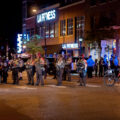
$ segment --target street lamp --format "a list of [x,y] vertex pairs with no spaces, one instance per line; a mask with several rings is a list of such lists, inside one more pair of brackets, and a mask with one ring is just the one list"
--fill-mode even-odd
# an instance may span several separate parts
[[[32,9],[32,12],[35,17],[36,17],[38,10],[36,7]],[[34,31],[35,35],[37,33],[36,22],[36,18],[35,21],[35,33]]]
[[79,52],[79,55],[83,54],[82,53],[82,46],[83,38],[79,38],[79,44],[78,42],[80,50]]

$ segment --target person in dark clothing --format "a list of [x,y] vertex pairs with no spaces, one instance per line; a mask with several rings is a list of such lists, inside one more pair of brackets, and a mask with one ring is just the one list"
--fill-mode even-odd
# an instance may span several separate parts
[[110,62],[110,68],[113,69],[114,69],[114,59],[113,55],[111,55]]
[[3,83],[7,84],[8,71],[8,66],[6,61],[4,59],[3,67],[2,72],[3,70]]
[[99,65],[99,77],[103,77],[103,58],[100,58]]
[[97,77],[98,69],[98,62],[96,58],[95,61],[95,67],[94,65],[95,73],[95,77]]
[[63,79],[66,80],[67,75],[68,77],[68,81],[71,81],[71,68],[72,58],[69,53],[66,57],[65,62],[65,66],[64,70]]
[[0,62],[0,85],[2,82],[2,66]]
[[116,55],[115,58],[113,62],[114,62],[114,68],[116,77],[118,77],[118,76],[119,70],[118,72],[119,65],[119,61]]
[[54,58],[53,71],[54,76],[53,79],[57,79],[57,76],[56,71],[57,73],[56,69],[57,57],[57,55],[55,53],[53,57]]
[[105,74],[106,70],[107,72],[108,66],[107,55],[104,55],[103,63],[104,73]]
[[89,56],[88,61],[87,59],[87,63],[88,67],[87,68],[88,78],[92,78],[92,76],[93,68],[95,63],[92,58],[92,56]]
[[18,86],[19,82],[18,74],[19,70],[19,64],[18,60],[16,56],[15,55],[12,61],[11,60],[12,72],[13,84],[17,84]]

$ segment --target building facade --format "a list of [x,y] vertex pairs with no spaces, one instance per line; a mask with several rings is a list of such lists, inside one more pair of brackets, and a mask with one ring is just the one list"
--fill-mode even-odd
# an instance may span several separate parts
[[[47,46],[47,50],[48,54],[51,53],[60,51],[60,49],[65,49],[67,53],[71,53],[74,56],[78,56],[79,52],[81,53],[85,53],[86,57],[87,56],[91,54],[95,56],[96,56],[96,58],[100,57],[101,50],[108,54],[109,50],[106,50],[110,47],[112,47],[112,48],[110,48],[112,52],[110,53],[111,55],[113,51],[113,47],[118,51],[116,52],[119,56],[120,42],[119,44],[120,32],[120,19],[119,15],[120,7],[119,9],[120,4],[120,0],[77,0],[73,2],[72,0],[70,1],[65,1],[65,2],[61,4],[59,3],[39,10],[36,15],[26,19],[25,20],[26,28],[25,26],[26,32],[26,33],[30,35],[31,36],[34,34],[38,34],[41,38],[40,42],[43,47]],[[114,36],[108,39],[109,38],[101,38],[101,41],[103,41],[100,45],[95,41],[89,42],[86,40],[87,32],[85,31],[95,31],[99,29],[112,29],[116,30]],[[112,42],[107,42],[107,41],[111,41]],[[109,46],[107,45],[112,44]],[[102,44],[104,47],[101,46]],[[115,44],[114,46],[112,45]]]

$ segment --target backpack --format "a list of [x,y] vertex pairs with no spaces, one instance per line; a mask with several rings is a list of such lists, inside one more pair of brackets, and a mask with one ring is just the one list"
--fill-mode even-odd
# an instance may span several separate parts
[[77,72],[82,73],[84,70],[85,72],[85,63],[83,61],[79,61],[81,62],[78,62],[77,67]]

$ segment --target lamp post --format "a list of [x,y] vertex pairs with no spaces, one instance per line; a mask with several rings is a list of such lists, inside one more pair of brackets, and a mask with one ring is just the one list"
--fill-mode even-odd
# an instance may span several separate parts
[[45,43],[45,49],[44,47],[45,51],[45,58],[47,56],[47,52],[46,41],[46,19],[45,17],[44,28],[45,28],[44,31],[44,43],[45,41],[44,45]]
[[83,54],[82,53],[82,46],[83,38],[80,38],[78,42],[79,48],[80,48],[79,51],[79,55]]
[[[36,17],[37,11],[36,7],[35,9],[34,7],[32,10],[33,15]],[[36,18],[35,20],[35,32],[34,32],[36,35],[37,31],[36,28],[37,30],[36,25]]]

